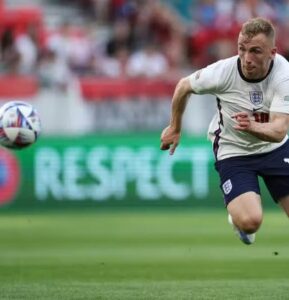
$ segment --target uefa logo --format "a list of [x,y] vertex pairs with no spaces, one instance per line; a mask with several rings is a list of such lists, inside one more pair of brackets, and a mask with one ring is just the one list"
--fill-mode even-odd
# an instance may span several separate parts
[[0,207],[12,201],[18,190],[19,184],[20,174],[19,165],[17,160],[15,156],[8,150],[4,148],[0,148]]

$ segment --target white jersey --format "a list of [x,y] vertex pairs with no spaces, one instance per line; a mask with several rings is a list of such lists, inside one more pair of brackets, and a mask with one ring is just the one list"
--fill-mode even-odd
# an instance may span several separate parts
[[258,80],[247,80],[242,73],[239,58],[236,56],[216,62],[194,73],[189,76],[191,86],[195,93],[200,94],[211,94],[216,96],[218,109],[210,124],[208,132],[208,137],[212,141],[216,159],[219,160],[235,156],[243,156],[272,151],[285,143],[289,136],[286,136],[281,143],[274,143],[263,141],[248,133],[237,130],[232,127],[236,124],[236,120],[231,117],[234,113],[245,111],[254,115],[256,121],[263,122],[268,122],[270,112],[277,112],[289,114],[289,62],[283,57],[277,54],[271,64],[269,72],[265,78]]

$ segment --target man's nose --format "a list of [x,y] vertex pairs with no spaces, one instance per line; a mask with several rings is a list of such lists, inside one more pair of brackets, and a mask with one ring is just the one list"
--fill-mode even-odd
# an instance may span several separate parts
[[244,58],[245,58],[245,61],[247,64],[251,64],[252,60],[251,59],[251,54],[247,52],[246,51]]

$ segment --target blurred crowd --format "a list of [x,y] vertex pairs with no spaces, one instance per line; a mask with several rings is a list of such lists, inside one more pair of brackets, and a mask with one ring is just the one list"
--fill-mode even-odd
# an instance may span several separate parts
[[153,0],[51,0],[49,1],[77,7],[82,17],[82,22],[64,19],[54,28],[49,28],[31,23],[23,32],[14,33],[13,28],[8,27],[1,30],[1,42],[0,73],[36,74],[44,85],[48,86],[53,85],[64,87],[71,76],[94,76],[114,78],[135,77],[176,79],[185,74],[219,59],[236,54],[236,46],[237,34],[242,23],[252,17],[261,16],[271,19],[277,29],[277,45],[280,53],[289,59],[289,0],[246,0],[242,1],[234,0],[171,0],[165,1]]

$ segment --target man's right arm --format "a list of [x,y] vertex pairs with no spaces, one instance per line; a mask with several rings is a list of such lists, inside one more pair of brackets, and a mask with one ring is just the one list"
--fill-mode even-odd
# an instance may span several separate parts
[[185,77],[180,80],[176,86],[173,96],[172,100],[171,113],[171,117],[169,126],[164,129],[161,136],[161,150],[170,150],[170,154],[173,154],[179,142],[182,124],[182,117],[186,107],[188,96],[189,94],[194,93],[190,83],[189,77]]

